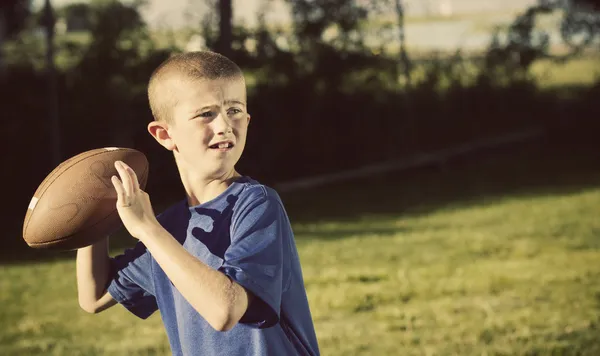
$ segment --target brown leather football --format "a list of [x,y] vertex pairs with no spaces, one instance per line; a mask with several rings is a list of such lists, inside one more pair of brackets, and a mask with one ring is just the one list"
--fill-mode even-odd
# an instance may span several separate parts
[[30,202],[25,217],[23,229],[23,238],[30,247],[40,249],[48,249],[68,251],[87,246],[116,231],[122,224],[116,208],[117,195],[111,180],[112,175],[119,177],[113,163],[118,160],[123,161],[135,171],[142,189],[146,187],[149,165],[147,158],[142,152],[128,148],[109,147],[91,150],[77,155],[63,162],[50,173],[41,183]]

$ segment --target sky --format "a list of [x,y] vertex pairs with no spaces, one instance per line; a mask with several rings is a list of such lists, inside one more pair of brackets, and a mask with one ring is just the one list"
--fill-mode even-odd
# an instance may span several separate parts
[[[167,27],[171,28],[185,25],[201,16],[208,10],[205,0],[146,0],[147,4],[142,9],[142,14],[148,25],[153,28]],[[255,23],[256,14],[261,4],[265,0],[233,0],[234,21],[246,23],[251,26]],[[286,6],[284,0],[270,0],[271,4],[271,10],[268,19],[271,22],[286,22],[289,18]],[[77,3],[89,3],[89,0],[51,0],[51,4],[55,7],[60,7],[68,4]],[[32,0],[33,8],[39,8],[43,6],[45,0]],[[128,0],[122,0],[122,2],[127,4]]]
[[[404,0],[407,8],[407,16],[423,16],[429,13],[450,10],[455,13],[506,11],[523,9],[528,5],[536,2],[536,0]],[[199,18],[208,8],[205,0],[147,0],[148,4],[142,10],[142,14],[150,27],[167,27],[172,28],[187,24]],[[261,4],[268,2],[271,7],[267,19],[269,23],[284,23],[289,21],[289,10],[285,0],[233,0],[233,9],[234,23],[244,23],[250,26],[254,26],[256,19],[256,14]],[[89,0],[51,0],[53,6],[63,6],[70,3],[81,2],[89,2]],[[45,0],[33,0],[34,6],[39,8]],[[369,0],[356,0],[360,2]]]
[[[457,19],[452,21],[444,21],[408,23],[405,30],[408,44],[422,48],[453,49],[460,47],[464,49],[480,49],[488,44],[490,40],[490,34],[477,30],[478,21]],[[479,13],[494,14],[494,19],[486,18],[486,21],[501,22],[507,22],[515,19],[508,13],[524,9],[538,0],[405,0],[407,17],[420,17],[439,14],[450,10],[452,14]],[[149,28],[175,28],[188,25],[197,27],[203,14],[210,10],[215,11],[206,5],[207,0],[146,0],[147,4],[140,10]],[[253,27],[256,22],[256,14],[262,4],[269,3],[271,7],[267,13],[267,22],[271,25],[290,23],[290,18],[288,4],[290,0],[233,0],[233,20],[236,25],[244,24],[248,27]],[[89,0],[51,0],[54,7],[58,7],[77,2],[89,3]],[[34,6],[40,7],[44,0],[33,0]],[[389,34],[394,42],[398,35]],[[356,0],[357,2],[374,0]],[[132,0],[121,0],[125,2]]]

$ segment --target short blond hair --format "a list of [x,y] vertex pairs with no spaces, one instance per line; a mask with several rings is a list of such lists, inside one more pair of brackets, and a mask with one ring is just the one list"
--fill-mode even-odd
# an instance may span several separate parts
[[151,111],[156,121],[172,122],[172,114],[171,109],[176,103],[176,99],[170,91],[166,92],[162,89],[165,85],[167,80],[171,79],[176,76],[187,79],[200,80],[206,79],[210,80],[223,79],[244,79],[243,72],[235,63],[225,56],[215,52],[209,51],[196,51],[176,54],[170,57],[163,62],[155,69],[150,78],[148,86],[148,97]]

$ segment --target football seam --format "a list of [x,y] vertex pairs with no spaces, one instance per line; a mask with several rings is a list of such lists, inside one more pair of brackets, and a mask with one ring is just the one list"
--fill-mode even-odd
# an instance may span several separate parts
[[[64,171],[59,174],[48,184],[47,184],[45,188],[40,194],[37,198],[40,200],[49,187],[57,179],[71,167],[85,159],[106,153],[106,151],[101,151],[92,155],[83,157],[67,167]],[[27,234],[28,226],[31,220],[31,215],[26,223],[25,228],[23,232],[23,236]],[[92,227],[101,222],[115,213],[113,211],[112,213],[103,218],[97,223],[91,226]],[[146,169],[143,173],[143,177],[145,178],[148,170],[148,165]],[[68,238],[72,235],[69,235],[69,237],[65,237],[54,241],[59,241]],[[42,245],[47,243],[34,244],[37,245]],[[32,214],[33,216],[33,209]]]
[[[64,237],[51,241],[47,242],[29,243],[28,244],[28,245],[33,246],[39,246],[50,245],[58,243],[65,240],[70,239],[73,235],[74,234]],[[118,213],[118,211],[114,211],[109,214],[93,225],[90,226],[86,229],[82,231],[85,231],[90,230],[94,228],[96,226],[109,218],[116,213]]]
[[[77,161],[73,161],[77,156],[72,157],[63,162],[57,167],[56,167],[42,184],[36,192],[36,193],[40,192],[41,193],[45,192],[50,184],[54,181],[54,177],[58,174],[60,175],[57,170],[62,166],[69,167],[83,160],[96,155],[104,153],[103,149],[97,149],[97,152],[89,155],[82,153]],[[121,148],[126,150],[129,148]],[[53,179],[51,182],[50,179]],[[85,152],[90,153],[92,152]]]
[[[107,151],[101,151],[91,155],[83,157],[76,161],[75,161],[60,173],[53,177],[53,179],[48,183],[40,194],[37,198],[40,200],[47,190],[49,186],[51,186],[53,182],[57,179],[63,174],[71,167],[76,164],[82,161],[91,157],[105,153]],[[24,231],[24,235],[26,235],[27,229],[29,224],[31,220],[31,215],[27,222]],[[32,210],[32,214],[33,212],[35,210]]]
[[[63,165],[67,166],[67,163],[71,164],[71,162],[74,157],[70,159],[69,159],[62,163],[52,171],[48,177],[44,180],[35,192],[33,197],[39,199],[37,195],[38,193],[43,194],[47,189],[49,185],[53,182],[56,175],[59,174],[59,168]],[[88,157],[86,156],[81,158],[84,159]]]
[[[57,239],[49,242],[29,243],[27,244],[30,246],[39,246],[50,245],[55,244],[68,239],[72,237],[74,235],[73,234],[68,236]],[[115,210],[94,224],[85,229],[86,231],[92,229],[96,226],[109,218],[116,213],[118,214],[118,210]],[[143,173],[142,177],[146,178],[148,170],[148,168],[146,168],[146,169]]]

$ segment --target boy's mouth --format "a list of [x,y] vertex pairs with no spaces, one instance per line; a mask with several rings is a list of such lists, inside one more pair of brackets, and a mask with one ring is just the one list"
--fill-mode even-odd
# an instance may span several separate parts
[[230,141],[221,141],[223,142],[218,142],[209,146],[210,149],[221,150],[227,150],[233,148],[234,144]]

